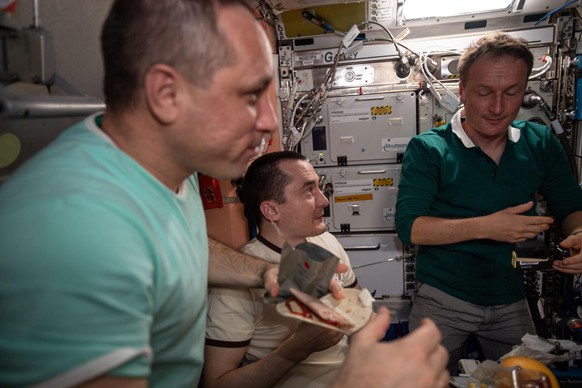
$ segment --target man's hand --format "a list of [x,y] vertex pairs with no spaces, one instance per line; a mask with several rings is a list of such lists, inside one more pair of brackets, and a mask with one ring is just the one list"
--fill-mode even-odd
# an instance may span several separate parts
[[559,244],[562,248],[570,250],[570,256],[562,260],[555,260],[553,263],[553,268],[558,271],[569,274],[573,274],[573,275],[582,273],[582,234],[578,234],[574,235],[570,235]]
[[298,363],[302,361],[315,352],[322,351],[338,343],[345,335],[338,331],[324,328],[310,323],[302,322],[292,336],[280,346],[277,352],[280,356],[290,361]]
[[273,265],[265,271],[263,275],[264,287],[269,293],[273,297],[277,296],[279,289],[278,277],[279,267],[278,265]]
[[384,387],[405,388],[448,387],[448,372],[445,368],[448,361],[448,354],[445,348],[440,344],[441,335],[435,324],[429,320],[424,320],[419,328],[401,339],[389,342],[378,342],[383,338],[390,323],[390,316],[387,308],[381,308],[376,316],[361,330],[352,336],[348,352],[348,356],[340,374],[338,382],[334,386],[335,388],[354,387]]
[[[332,279],[329,286],[329,290],[335,299],[342,299],[344,296],[342,291],[342,287],[338,282],[337,280],[333,279]],[[339,273],[343,273],[347,272],[348,268],[349,268],[347,264],[342,263],[338,263],[336,270],[336,274]]]
[[[279,267],[278,265],[273,265],[265,271],[263,275],[264,287],[269,293],[270,295],[274,297],[278,295],[279,289],[278,277]],[[342,287],[337,281],[332,279],[329,285],[329,289],[333,296],[337,299],[343,299]],[[336,269],[336,273],[342,273],[347,272],[348,268],[347,264],[339,263]]]
[[533,206],[533,202],[531,201],[524,204],[507,208],[484,217],[488,221],[487,238],[497,241],[513,243],[522,242],[535,237],[540,233],[547,230],[554,221],[553,217],[539,216],[527,216],[522,214],[530,210]]

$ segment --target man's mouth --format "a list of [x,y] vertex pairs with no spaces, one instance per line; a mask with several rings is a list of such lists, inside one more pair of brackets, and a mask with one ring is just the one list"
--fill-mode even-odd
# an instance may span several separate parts
[[261,155],[265,153],[269,144],[270,138],[270,136],[265,135],[261,137],[260,141],[253,146],[253,148],[257,154]]
[[486,117],[485,120],[490,123],[496,125],[503,122],[504,120],[504,118],[500,117]]

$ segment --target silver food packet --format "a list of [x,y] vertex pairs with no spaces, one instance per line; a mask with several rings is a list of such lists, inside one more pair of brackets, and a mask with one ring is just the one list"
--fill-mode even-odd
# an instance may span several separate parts
[[277,298],[266,293],[265,298],[266,303],[277,303],[285,300],[293,296],[289,288],[295,288],[315,297],[319,298],[329,293],[329,284],[335,273],[340,259],[325,249],[313,243],[306,242],[297,245],[294,249],[285,242],[282,250],[278,278],[280,288]]

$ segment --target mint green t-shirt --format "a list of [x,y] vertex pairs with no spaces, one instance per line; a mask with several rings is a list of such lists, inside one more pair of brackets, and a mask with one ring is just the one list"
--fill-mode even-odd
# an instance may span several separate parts
[[0,370],[0,387],[26,386],[49,379],[121,349],[136,350],[140,354],[116,366],[110,366],[105,374],[115,376],[147,378],[152,387],[195,387],[202,371],[205,324],[208,260],[208,241],[197,179],[193,176],[184,182],[179,193],[174,193],[113,144],[95,123],[99,116],[92,116],[67,130],[51,144],[21,167],[0,189]]

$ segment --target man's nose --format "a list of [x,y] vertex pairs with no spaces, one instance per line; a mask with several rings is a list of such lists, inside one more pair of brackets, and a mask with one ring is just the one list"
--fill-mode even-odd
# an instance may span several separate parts
[[258,109],[259,110],[257,120],[256,126],[259,131],[266,132],[273,134],[278,128],[278,120],[270,98],[268,94],[264,93],[261,97],[259,102]]

